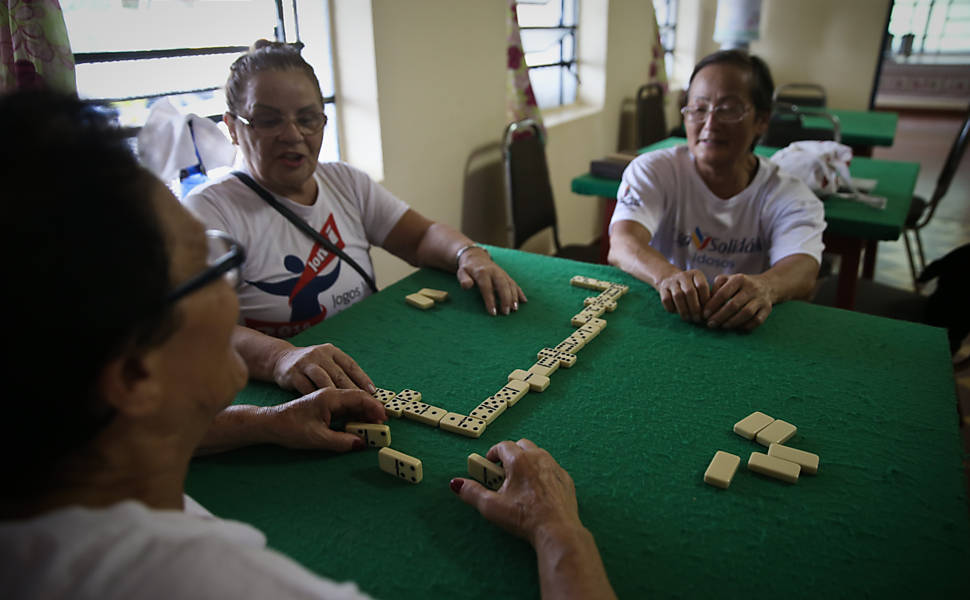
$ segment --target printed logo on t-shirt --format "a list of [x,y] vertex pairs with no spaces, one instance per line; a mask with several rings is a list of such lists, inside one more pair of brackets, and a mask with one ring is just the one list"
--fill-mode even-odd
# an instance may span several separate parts
[[642,205],[641,200],[634,195],[631,186],[624,181],[620,185],[617,196],[619,202],[630,207],[637,207]]
[[696,250],[723,255],[760,253],[764,251],[764,244],[761,239],[756,237],[726,238],[720,238],[709,234],[705,235],[699,227],[695,227],[694,231],[689,234],[682,232],[678,232],[677,237],[678,246],[685,247],[692,244]]
[[[308,256],[302,259],[294,255],[283,256],[283,265],[286,270],[297,276],[273,283],[264,281],[250,281],[246,282],[263,291],[272,295],[287,296],[291,312],[289,321],[282,323],[245,318],[247,326],[271,335],[287,338],[325,320],[328,311],[318,300],[319,295],[333,286],[339,278],[341,265],[338,260],[335,267],[328,272],[323,271],[338,257],[315,242]],[[345,245],[332,213],[319,231],[339,249],[343,249]]]

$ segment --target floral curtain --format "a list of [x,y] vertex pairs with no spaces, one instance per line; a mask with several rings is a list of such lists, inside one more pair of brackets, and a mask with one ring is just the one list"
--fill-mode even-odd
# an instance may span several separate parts
[[513,122],[528,118],[534,119],[546,135],[529,77],[529,73],[525,60],[517,17],[516,0],[508,0],[507,23],[507,57],[506,110],[507,122]]
[[21,89],[33,89],[45,87],[71,93],[76,93],[74,61],[61,8],[57,0],[0,0],[0,93]]

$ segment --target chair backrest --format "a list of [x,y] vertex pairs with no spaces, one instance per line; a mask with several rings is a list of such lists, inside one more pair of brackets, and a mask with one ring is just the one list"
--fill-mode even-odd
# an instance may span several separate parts
[[[759,143],[766,146],[783,147],[795,141],[810,140],[828,140],[841,142],[841,127],[838,117],[822,109],[814,107],[806,107],[780,102],[776,102],[773,107],[767,130]],[[831,127],[806,127],[803,120],[806,116],[823,118],[831,122]]]
[[947,191],[956,173],[970,140],[970,107],[968,107],[968,113],[952,146],[945,161],[929,204],[929,210],[925,211],[924,215],[918,224],[917,228],[924,226],[931,218],[938,204]]
[[658,83],[650,83],[642,86],[637,90],[636,105],[637,147],[641,148],[668,137],[665,116],[663,87]]
[[826,93],[824,88],[820,85],[812,83],[791,83],[778,86],[775,90],[773,96],[773,102],[783,102],[793,104],[800,106],[811,106],[822,107],[826,106]]
[[503,156],[505,167],[507,206],[507,232],[509,245],[517,249],[530,237],[548,227],[552,227],[556,251],[560,251],[555,205],[542,136],[542,130],[532,118],[511,123],[506,127],[503,138]]

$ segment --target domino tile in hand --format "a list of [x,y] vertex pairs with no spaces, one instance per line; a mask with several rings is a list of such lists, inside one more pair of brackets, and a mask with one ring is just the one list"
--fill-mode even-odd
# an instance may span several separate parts
[[487,400],[481,404],[470,412],[469,417],[482,420],[486,425],[490,424],[502,414],[506,409],[508,405],[505,403],[490,402]]
[[434,300],[421,294],[415,293],[405,296],[405,301],[412,306],[424,310],[432,308],[435,304]]
[[391,436],[389,426],[375,423],[349,422],[345,426],[345,431],[353,434],[363,439],[368,446],[373,447],[388,447],[391,443]]
[[768,446],[772,443],[782,444],[792,438],[797,431],[797,427],[780,419],[774,421],[763,429],[758,432],[756,436],[756,441],[764,446]]
[[486,428],[486,423],[482,420],[456,413],[447,413],[444,418],[440,421],[439,427],[443,430],[474,438],[479,438]]
[[789,447],[776,443],[770,443],[767,454],[770,456],[782,459],[800,465],[802,473],[816,475],[819,467],[819,456],[813,453]]
[[505,471],[502,466],[487,459],[476,453],[473,453],[468,456],[467,467],[469,475],[474,479],[490,489],[497,490],[501,487],[505,479]]
[[387,447],[380,449],[378,454],[380,469],[386,472],[411,483],[419,483],[422,479],[423,475],[422,470],[422,462],[418,459]]
[[748,465],[748,469],[790,483],[796,483],[801,469],[800,465],[779,458],[756,452],[752,452],[749,458]]
[[544,391],[549,386],[550,380],[549,378],[532,372],[517,369],[508,375],[509,381],[518,380],[528,383],[531,391],[540,392]]
[[740,463],[740,457],[723,451],[718,450],[715,454],[704,475],[704,481],[710,485],[724,489],[728,488]]
[[408,419],[417,421],[434,427],[438,426],[440,421],[448,412],[441,408],[426,404],[422,402],[409,402],[402,410],[403,416]]
[[577,360],[575,355],[564,351],[558,351],[552,348],[544,348],[537,353],[537,358],[541,359],[546,358],[552,358],[558,361],[560,367],[571,368]]
[[749,440],[753,440],[757,433],[772,423],[775,419],[762,412],[756,411],[735,424],[732,430],[737,434]]
[[423,288],[417,293],[430,298],[436,302],[441,302],[446,301],[449,297],[448,292],[429,288]]

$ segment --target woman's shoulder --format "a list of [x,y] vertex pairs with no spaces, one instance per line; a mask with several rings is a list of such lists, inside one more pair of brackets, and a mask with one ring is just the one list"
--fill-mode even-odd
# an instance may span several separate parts
[[650,173],[665,174],[678,171],[689,165],[690,161],[689,151],[686,145],[679,145],[646,152],[636,157],[630,164],[631,172],[645,174]]
[[12,598],[51,597],[67,586],[86,598],[116,598],[131,589],[145,589],[148,598],[195,596],[250,598],[275,596],[357,598],[360,591],[352,584],[336,584],[316,577],[288,559],[266,548],[263,534],[247,524],[178,511],[153,510],[138,502],[125,501],[106,508],[69,507],[26,520],[0,523],[0,578],[9,584],[6,590]]
[[193,188],[182,200],[190,208],[196,208],[204,204],[217,204],[221,202],[226,202],[238,197],[239,193],[247,190],[245,184],[236,177],[231,170],[212,177]]
[[371,177],[361,169],[342,161],[328,161],[326,162],[318,162],[316,170],[316,174],[332,179],[357,182],[360,181],[370,181]]

